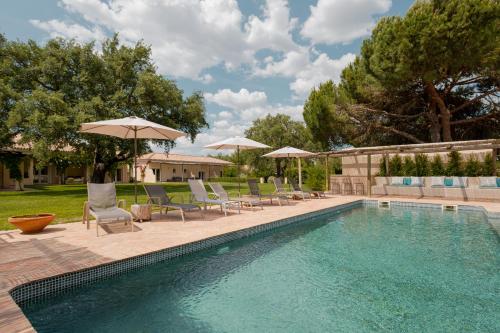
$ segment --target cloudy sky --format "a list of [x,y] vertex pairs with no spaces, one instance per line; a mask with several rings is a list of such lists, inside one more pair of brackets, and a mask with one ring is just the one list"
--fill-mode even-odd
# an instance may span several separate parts
[[341,71],[359,52],[361,41],[366,38],[379,18],[388,15],[403,15],[414,0],[226,0],[53,0],[17,0],[2,3],[0,14],[0,31],[10,39],[45,41],[52,37],[74,38],[80,41],[101,40],[117,31],[124,43],[133,43],[141,39],[152,46],[153,57],[161,74],[173,80],[188,94],[196,90],[204,92],[210,128],[198,136],[194,144],[186,140],[179,140],[174,152],[200,155],[214,152],[201,149],[203,145],[231,136],[243,134],[253,120],[268,114],[285,113],[298,120],[302,120],[302,105],[310,90],[321,82],[331,79],[338,81]]

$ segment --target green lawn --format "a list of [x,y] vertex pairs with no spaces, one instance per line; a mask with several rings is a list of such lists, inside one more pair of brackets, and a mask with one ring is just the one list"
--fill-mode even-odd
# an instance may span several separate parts
[[[49,185],[45,186],[29,186],[23,192],[5,191],[0,191],[0,230],[14,229],[12,225],[8,223],[7,218],[10,216],[31,214],[47,212],[56,214],[56,223],[60,223],[81,221],[83,205],[87,198],[87,194],[86,185]],[[169,194],[174,196],[173,202],[189,202],[189,187],[187,183],[167,183],[163,185]],[[126,199],[128,209],[134,200],[134,189],[133,184],[117,184],[117,195],[119,199]],[[232,194],[237,193],[238,183],[222,183],[225,189]],[[147,199],[142,186],[138,184],[139,203],[145,203]],[[271,193],[273,189],[273,184],[260,184],[262,193]],[[248,185],[242,183],[242,194],[248,194]]]

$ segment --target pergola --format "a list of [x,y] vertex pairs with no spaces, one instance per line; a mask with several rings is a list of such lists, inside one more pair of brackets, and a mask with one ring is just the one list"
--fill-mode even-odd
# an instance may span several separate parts
[[[368,196],[371,196],[371,187],[372,183],[371,176],[371,155],[383,155],[387,156],[390,154],[411,153],[415,154],[424,153],[435,153],[455,151],[486,150],[492,149],[493,163],[496,168],[496,159],[497,153],[500,148],[500,139],[487,139],[483,140],[457,141],[451,142],[430,143],[399,145],[350,148],[325,152],[317,154],[325,157],[326,169],[326,182],[327,190],[329,186],[328,157],[335,157],[360,156],[367,155],[367,170]],[[388,163],[387,157],[385,162]]]

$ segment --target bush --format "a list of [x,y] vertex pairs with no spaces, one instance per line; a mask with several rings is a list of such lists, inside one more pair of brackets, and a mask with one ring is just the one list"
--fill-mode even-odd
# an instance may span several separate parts
[[416,176],[420,177],[429,176],[431,173],[429,159],[427,155],[423,154],[416,154],[415,157],[415,172]]
[[387,158],[384,154],[380,162],[379,167],[379,171],[378,176],[383,177],[387,176],[387,172],[386,165]]
[[431,175],[434,176],[441,176],[445,175],[445,169],[444,164],[440,155],[438,154],[434,156],[430,166],[431,170]]
[[402,162],[401,157],[397,154],[396,153],[389,161],[389,167],[390,175],[393,176],[402,176]]
[[274,182],[275,176],[269,176],[267,180],[267,183],[273,184]]
[[405,176],[415,176],[416,174],[416,166],[411,156],[405,156],[403,162],[402,171],[402,175]]
[[474,177],[481,175],[482,170],[482,166],[481,164],[476,157],[472,154],[470,154],[465,164],[464,170],[464,174],[465,176]]
[[496,175],[496,168],[494,164],[493,166],[493,158],[491,153],[486,153],[482,164],[481,173],[482,176],[491,176]]
[[451,151],[448,155],[448,161],[446,169],[446,176],[463,176],[462,157],[460,153],[456,151]]
[[244,183],[248,180],[247,179],[246,177],[211,177],[213,178],[208,178],[207,181],[212,182],[225,182],[236,183],[241,182],[239,183]]
[[306,180],[306,184],[311,190],[315,190],[320,191],[324,190],[325,180],[325,169],[319,165],[312,165],[306,168],[307,177]]

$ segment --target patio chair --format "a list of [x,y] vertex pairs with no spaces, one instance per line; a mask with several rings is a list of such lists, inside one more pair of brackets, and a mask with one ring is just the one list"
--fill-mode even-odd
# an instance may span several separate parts
[[172,202],[172,197],[168,196],[163,186],[161,185],[143,185],[143,186],[148,197],[148,204],[155,206],[160,208],[160,215],[164,207],[165,209],[165,214],[167,214],[169,209],[176,210],[180,210],[182,221],[185,222],[185,212],[199,210],[203,219],[203,214],[202,210],[200,206],[194,204],[184,203],[176,203]]
[[88,201],[84,202],[83,223],[87,223],[87,229],[91,228],[90,227],[89,215],[92,215],[96,220],[96,233],[99,237],[99,226],[103,223],[120,221],[124,221],[125,225],[130,222],[132,232],[134,231],[134,227],[132,215],[124,209],[119,207],[125,207],[126,205],[125,200],[121,200],[117,202],[115,183],[107,183],[103,184],[91,183],[87,183],[88,195]]
[[236,205],[238,208],[238,213],[240,213],[240,208],[241,204],[236,201],[227,200],[215,199],[210,198],[205,188],[202,180],[196,179],[188,179],[188,182],[194,201],[198,202],[204,205],[204,209],[207,210],[207,205],[210,204],[219,205],[221,209],[227,217],[227,212],[228,208]]
[[271,204],[273,203],[273,199],[277,199],[279,206],[281,206],[281,200],[283,199],[287,201],[289,204],[289,200],[287,196],[272,194],[263,194],[261,193],[256,179],[248,179],[247,182],[249,186],[250,193],[250,197],[258,198],[261,202],[264,199],[269,199]]
[[305,200],[307,194],[302,191],[298,191],[292,190],[292,191],[285,189],[281,180],[279,177],[275,177],[273,181],[275,186],[275,192],[278,196],[279,195],[291,196],[292,198],[296,197],[300,197],[304,200]]
[[291,184],[294,191],[299,192],[304,192],[306,195],[307,196],[311,198],[314,196],[318,198],[324,198],[326,197],[324,191],[307,191],[302,189],[294,179],[290,179],[290,184]]
[[263,209],[262,202],[253,198],[249,197],[239,197],[235,198],[233,197],[231,198],[220,183],[209,183],[209,185],[213,192],[216,197],[221,200],[230,201],[235,201],[240,202],[241,206],[242,204],[246,204],[248,205],[252,208],[255,206],[260,206],[262,210]]

